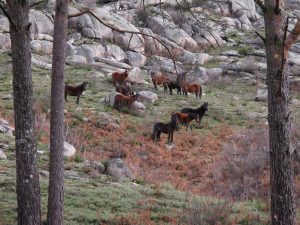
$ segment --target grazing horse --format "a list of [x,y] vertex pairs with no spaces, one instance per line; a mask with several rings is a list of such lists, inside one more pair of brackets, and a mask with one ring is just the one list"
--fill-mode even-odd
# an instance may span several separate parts
[[199,124],[200,124],[203,117],[205,113],[208,109],[208,102],[204,102],[204,104],[202,104],[199,108],[195,109],[189,108],[185,108],[180,111],[183,113],[197,113],[199,116]]
[[171,120],[169,123],[163,123],[159,122],[154,125],[153,132],[151,137],[153,141],[159,141],[160,139],[160,134],[163,133],[168,134],[168,142],[166,143],[172,143],[173,141],[173,135],[176,128],[177,130],[178,124],[178,117],[174,115],[172,115]]
[[83,83],[77,86],[75,86],[65,85],[65,100],[68,101],[67,98],[68,95],[73,96],[77,96],[77,100],[76,103],[79,104],[79,100],[80,96],[83,92],[84,91],[86,90],[86,85],[87,87],[88,82],[83,82]]
[[177,95],[180,94],[181,96],[181,86],[179,82],[177,81],[168,81],[167,84],[168,87],[170,92],[170,95],[172,95],[172,91],[173,89],[177,89]]
[[112,75],[112,81],[115,86],[117,81],[120,84],[124,84],[129,75],[128,72],[127,68],[123,73],[119,72],[113,72]]
[[179,123],[184,124],[188,127],[186,129],[187,131],[189,126],[192,131],[192,128],[190,124],[194,119],[199,123],[199,115],[196,113],[180,113],[178,112],[173,114],[178,117]]
[[167,93],[167,83],[169,80],[169,78],[163,75],[155,75],[155,73],[153,72],[151,72],[151,76],[152,82],[154,86],[155,90],[157,90],[157,85],[163,85],[165,93],[166,91]]
[[183,94],[187,95],[188,92],[193,93],[195,93],[197,99],[199,97],[201,100],[202,92],[202,87],[198,84],[189,84],[185,83],[180,86],[182,86]]
[[117,108],[115,109],[120,110],[120,106],[123,107],[123,106],[126,107],[130,107],[134,101],[135,102],[137,100],[140,94],[138,92],[137,94],[130,96],[125,96],[121,94],[117,94],[115,97],[114,102],[114,108]]
[[116,83],[116,92],[118,92],[126,96],[129,96],[134,95],[134,94],[130,87],[125,84],[126,85],[120,85],[117,81]]

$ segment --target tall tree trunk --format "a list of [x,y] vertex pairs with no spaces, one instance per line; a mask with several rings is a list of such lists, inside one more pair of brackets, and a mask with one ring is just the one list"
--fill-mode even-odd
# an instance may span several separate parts
[[14,20],[14,24],[10,23],[10,31],[12,51],[13,77],[14,112],[16,149],[16,170],[17,176],[16,185],[18,212],[18,225],[41,225],[41,215],[40,196],[39,177],[37,169],[36,147],[34,133],[34,119],[32,107],[33,103],[33,92],[31,70],[30,26],[29,19],[29,6],[27,1],[21,1],[15,0],[13,1],[7,1],[7,8],[11,18]]
[[265,21],[267,64],[268,104],[269,137],[270,147],[270,165],[271,201],[271,209],[272,225],[291,225],[295,224],[295,214],[293,190],[292,167],[291,163],[290,138],[291,125],[289,115],[290,114],[288,102],[289,98],[289,83],[288,74],[286,71],[287,55],[284,44],[285,38],[285,34],[284,30],[286,19],[282,13],[283,9],[275,10],[279,8],[275,4],[281,5],[282,4],[281,0],[265,0],[265,6],[266,10],[264,15]]
[[51,95],[50,134],[50,151],[49,186],[48,209],[48,215],[47,217],[48,225],[59,225],[63,224],[64,206],[64,158],[63,154],[64,132],[64,116],[63,112],[64,102],[64,76],[65,54],[66,36],[68,12],[68,0],[56,0],[56,7],[54,27],[53,61],[52,66]]

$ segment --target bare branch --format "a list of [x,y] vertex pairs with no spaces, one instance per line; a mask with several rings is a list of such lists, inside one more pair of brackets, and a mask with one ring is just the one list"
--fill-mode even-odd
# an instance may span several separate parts
[[251,28],[255,33],[263,42],[265,44],[266,44],[266,40],[265,37],[253,28]]
[[105,22],[92,12],[88,9],[85,9],[76,14],[69,15],[68,19],[69,18],[83,15],[88,13],[89,14],[92,16],[102,24],[107,27],[111,28],[113,30],[117,31],[121,33],[127,33],[139,35],[150,37],[154,39],[164,46],[168,52],[171,58],[172,59],[176,74],[178,77],[178,72],[175,59],[172,53],[166,44],[165,44],[158,38],[150,34],[142,33],[143,32],[133,31],[123,30],[113,26],[114,25],[109,24]]
[[12,27],[17,30],[17,28],[15,24],[15,23],[10,15],[7,10],[6,5],[2,0],[0,0],[0,8],[9,21]]
[[32,8],[42,3],[43,3],[47,2],[45,0],[41,0],[41,1],[36,2],[30,5],[30,8]]
[[266,10],[266,8],[264,4],[261,0],[254,0],[254,1],[260,8],[264,13]]
[[285,44],[284,49],[286,53],[290,48],[297,40],[300,35],[300,18],[298,18],[298,20],[296,24],[291,32],[287,37],[285,41]]

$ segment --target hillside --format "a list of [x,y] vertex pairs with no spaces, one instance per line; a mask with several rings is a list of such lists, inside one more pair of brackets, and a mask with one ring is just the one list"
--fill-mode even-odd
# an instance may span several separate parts
[[[147,6],[145,10],[137,3],[114,3],[102,6],[98,2],[93,10],[100,18],[120,29],[149,33],[159,38],[172,52],[179,72],[186,72],[189,81],[201,84],[203,91],[202,99],[197,99],[193,93],[186,96],[164,92],[162,85],[155,91],[150,76],[152,71],[165,74],[172,80],[176,75],[172,61],[163,45],[144,36],[121,34],[108,28],[89,15],[84,15],[69,21],[65,83],[73,86],[88,81],[88,86],[77,106],[75,97],[69,96],[65,106],[65,141],[75,147],[77,153],[65,159],[65,224],[198,224],[213,220],[223,224],[268,224],[268,197],[269,189],[267,111],[265,79],[266,71],[265,53],[261,42],[251,28],[263,31],[261,16],[256,12],[254,1],[242,1],[243,8],[236,8],[239,4],[216,3],[208,1],[203,5],[193,4],[189,7],[179,7],[171,1],[164,3],[160,9],[154,2],[146,2]],[[32,42],[33,60],[34,108],[36,123],[36,134],[44,220],[46,216],[49,144],[49,123],[51,60],[53,26],[46,8],[52,13],[51,4],[31,11],[31,18],[35,23]],[[15,166],[14,135],[0,132],[0,149],[5,155],[0,162],[0,224],[16,224]],[[6,19],[0,15],[0,65],[1,71],[0,100],[0,118],[13,125],[12,69]],[[149,91],[157,94],[158,99],[152,103],[139,100],[145,105],[145,110],[126,109],[118,111],[111,106],[110,99],[115,90],[111,80],[111,72],[129,70],[129,79],[135,92]],[[169,122],[171,115],[185,107],[197,108],[208,101],[208,110],[199,125],[192,121],[192,130],[186,130],[181,124],[179,131],[175,131],[173,145],[166,145],[168,135],[162,134],[160,142],[154,142],[150,139],[155,122]],[[299,47],[296,43],[290,54],[291,88],[291,106],[293,121],[293,144],[299,147],[300,131]],[[106,170],[111,159],[121,159],[129,169],[124,178],[109,176]],[[70,7],[70,12],[75,14],[82,5],[94,4],[87,2],[74,2]],[[296,194],[300,193],[298,161],[295,161]],[[297,211],[299,211],[299,198],[297,197]]]

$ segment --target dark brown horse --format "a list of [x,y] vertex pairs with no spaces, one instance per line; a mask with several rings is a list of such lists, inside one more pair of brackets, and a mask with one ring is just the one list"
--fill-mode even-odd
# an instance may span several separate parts
[[162,75],[155,75],[155,72],[151,72],[151,76],[152,82],[154,86],[155,90],[157,90],[157,85],[163,85],[165,93],[166,91],[167,93],[167,83],[169,80],[170,79],[166,76]]
[[195,109],[189,108],[185,108],[180,111],[183,113],[197,113],[199,116],[199,124],[200,124],[203,117],[205,113],[208,109],[208,102],[204,102],[204,104],[202,104],[199,108]]
[[202,87],[198,84],[190,84],[184,83],[180,86],[182,87],[183,94],[187,95],[188,92],[193,93],[195,93],[197,99],[199,97],[201,100],[202,92]]
[[133,91],[131,89],[128,85],[124,84],[126,85],[120,85],[117,81],[116,84],[116,92],[118,92],[126,96],[129,96],[134,95]]
[[163,123],[159,122],[154,125],[153,132],[151,137],[153,141],[159,141],[161,133],[169,134],[168,135],[168,142],[166,143],[172,143],[173,141],[173,135],[176,128],[177,130],[178,124],[178,117],[174,115],[172,115],[171,120],[169,123]]
[[189,126],[192,131],[192,128],[190,124],[194,119],[199,123],[199,115],[196,113],[180,113],[178,112],[173,114],[178,117],[179,123],[183,124],[187,126],[186,129],[187,131]]
[[112,81],[115,86],[117,81],[120,84],[124,84],[129,75],[128,72],[127,68],[123,73],[119,72],[116,72],[118,71],[112,73]]
[[84,91],[86,90],[86,85],[87,87],[88,82],[83,82],[83,83],[77,86],[75,86],[65,85],[65,100],[68,101],[67,98],[68,95],[73,96],[77,96],[77,100],[76,103],[79,104],[79,100],[80,96],[83,92]]
[[180,95],[182,94],[181,91],[181,86],[179,82],[177,81],[169,81],[168,80],[167,85],[169,89],[170,95],[172,95],[172,91],[173,89],[177,89],[177,95],[180,94]]
[[134,101],[135,102],[137,100],[140,94],[138,92],[137,94],[130,96],[125,96],[121,94],[117,94],[115,97],[114,102],[114,108],[118,110],[120,110],[120,107],[130,107]]

